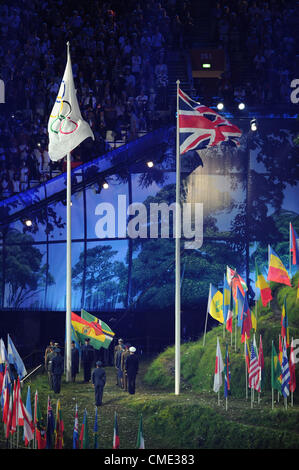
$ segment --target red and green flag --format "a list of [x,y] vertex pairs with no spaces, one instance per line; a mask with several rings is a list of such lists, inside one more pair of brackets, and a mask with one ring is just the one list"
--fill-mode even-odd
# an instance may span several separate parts
[[110,345],[115,335],[115,334],[107,324],[95,316],[90,314],[86,310],[82,309],[81,310],[81,318],[89,322],[94,326],[95,330],[99,332],[102,343],[101,347],[107,349]]
[[35,435],[36,435],[37,447],[39,449],[45,449],[47,444],[45,423],[44,424],[40,409],[38,397],[38,393],[36,390],[35,397],[34,417]]
[[83,449],[88,449],[89,447],[89,441],[88,426],[88,422],[87,411],[85,408],[84,414],[83,421],[82,425],[79,439],[81,444],[80,448]]

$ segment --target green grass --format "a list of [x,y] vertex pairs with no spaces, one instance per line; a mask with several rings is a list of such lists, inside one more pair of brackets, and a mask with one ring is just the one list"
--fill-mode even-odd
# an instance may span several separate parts
[[[115,369],[111,367],[106,368],[107,379],[103,399],[103,406],[99,408],[99,449],[112,449],[114,416],[117,411],[120,442],[120,448],[125,449],[135,449],[140,416],[142,412],[145,443],[146,449],[194,449],[198,448],[213,449],[272,449],[299,448],[299,385],[294,395],[294,405],[285,409],[282,397],[278,402],[276,391],[274,409],[272,407],[270,377],[271,345],[273,339],[278,352],[278,339],[282,304],[286,295],[288,317],[291,337],[299,338],[299,303],[296,299],[299,272],[292,280],[294,288],[271,284],[274,297],[269,308],[258,307],[258,328],[256,333],[257,343],[262,334],[265,363],[265,380],[259,404],[256,393],[253,409],[246,398],[244,348],[238,331],[236,346],[227,332],[224,339],[222,326],[217,327],[207,333],[204,347],[202,338],[195,342],[181,344],[181,387],[179,396],[174,394],[174,347],[170,347],[151,361],[141,361],[140,368],[136,384],[136,394],[132,396],[115,385],[116,381]],[[54,415],[58,396],[60,399],[62,413],[65,425],[64,447],[71,449],[76,402],[79,410],[79,432],[82,424],[84,409],[87,408],[90,448],[93,448],[94,400],[94,393],[92,385],[82,383],[82,372],[75,384],[62,381],[61,394],[56,396],[49,390],[46,374],[39,375],[30,382],[33,407],[34,392],[38,390],[41,411],[45,419],[48,394],[51,399]],[[219,406],[216,394],[212,391],[213,385],[216,345],[217,335],[220,340],[223,356],[228,341],[231,364],[231,395],[228,400],[228,409],[226,410],[222,387]],[[3,437],[3,424],[0,423],[0,448],[6,448],[6,443]],[[26,401],[27,383],[22,390],[22,400]],[[296,370],[297,382],[299,384],[299,374]]]

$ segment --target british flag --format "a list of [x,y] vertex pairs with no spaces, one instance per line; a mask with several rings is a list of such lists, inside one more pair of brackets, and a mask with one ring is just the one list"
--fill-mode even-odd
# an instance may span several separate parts
[[232,124],[225,118],[206,106],[200,104],[192,99],[180,89],[178,90],[179,96],[179,124],[180,146],[180,154],[184,154],[190,150],[201,149],[220,144],[222,142],[232,142],[236,145],[239,145],[238,139],[242,133],[238,127]]

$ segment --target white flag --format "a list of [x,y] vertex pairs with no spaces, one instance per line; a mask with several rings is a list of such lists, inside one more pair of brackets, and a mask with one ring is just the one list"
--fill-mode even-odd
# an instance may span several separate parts
[[49,145],[48,152],[52,161],[57,161],[63,158],[84,140],[90,136],[94,141],[94,135],[88,123],[82,119],[77,99],[74,83],[69,47],[68,43],[67,56],[67,62],[64,74],[55,103],[52,110],[48,123]]
[[222,372],[224,371],[224,367],[218,336],[217,339],[216,357],[215,366],[214,384],[213,388],[214,392],[218,392],[223,382],[222,381]]

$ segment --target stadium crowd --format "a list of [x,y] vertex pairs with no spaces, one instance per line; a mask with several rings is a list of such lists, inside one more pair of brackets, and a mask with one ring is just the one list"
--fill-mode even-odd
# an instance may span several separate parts
[[223,48],[226,56],[227,70],[219,85],[219,95],[228,102],[237,101],[243,101],[251,105],[281,104],[284,106],[290,103],[290,84],[298,67],[296,63],[296,39],[298,32],[298,12],[296,8],[296,2],[284,0],[216,0],[212,13],[212,34],[217,46]]
[[[91,145],[86,140],[74,151],[72,157],[74,161],[84,162],[102,154],[110,149],[106,138],[129,141],[136,139],[141,133],[150,131],[163,125],[163,111],[168,110],[170,105],[167,54],[169,50],[184,50],[190,48],[198,25],[192,16],[195,2],[191,0],[144,0],[76,2],[67,0],[32,0],[28,9],[28,0],[14,0],[0,5],[0,78],[5,82],[5,100],[0,117],[0,197],[4,198],[29,188],[32,180],[38,183],[47,180],[63,170],[63,161],[53,163],[49,158],[47,128],[48,118],[56,97],[66,63],[66,42],[70,40],[73,72],[80,108],[84,119],[88,121],[95,135],[95,142]],[[227,68],[219,84],[218,94],[226,100],[245,100],[248,104],[281,103],[289,99],[289,85],[294,66],[296,22],[292,0],[220,0],[210,7],[212,38],[216,45],[225,50]]]

